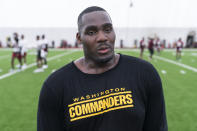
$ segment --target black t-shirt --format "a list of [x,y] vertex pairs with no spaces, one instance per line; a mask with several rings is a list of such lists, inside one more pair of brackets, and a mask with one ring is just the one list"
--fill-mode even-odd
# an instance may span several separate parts
[[38,131],[168,131],[167,126],[164,99],[160,77],[152,65],[140,59],[133,57],[120,54],[120,58],[118,64],[113,68],[101,74],[87,74],[80,71],[73,62],[70,63],[49,76],[49,77],[45,82],[41,90],[39,101],[37,127]]

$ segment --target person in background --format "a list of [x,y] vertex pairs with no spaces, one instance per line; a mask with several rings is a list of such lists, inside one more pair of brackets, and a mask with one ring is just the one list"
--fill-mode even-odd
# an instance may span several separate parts
[[143,54],[145,46],[145,41],[144,36],[140,42],[140,58],[143,59]]
[[11,67],[10,72],[13,72],[15,68],[15,59],[18,59],[19,65],[19,72],[21,70],[22,66],[21,53],[21,49],[19,45],[19,42],[18,33],[15,33],[13,34],[14,38],[14,42],[12,46],[13,50],[11,60]]
[[12,42],[11,37],[7,37],[6,40],[6,44],[8,48],[12,48],[13,47],[13,43]]
[[2,48],[3,47],[2,42],[0,39],[0,48]]
[[181,54],[184,42],[183,44],[183,42],[180,37],[176,43],[176,60],[180,60],[181,58]]
[[149,38],[148,47],[148,51],[149,49],[150,57],[149,55],[150,60],[152,60],[154,52],[154,39],[153,38]]
[[42,46],[41,39],[40,41],[40,36],[38,35],[37,34],[36,39],[37,53],[37,58],[36,59],[37,65],[37,69],[34,70],[34,73],[43,72],[44,71],[42,67],[43,63],[42,61],[43,61],[41,54]]
[[21,38],[19,41],[19,46],[21,49],[21,56],[23,63],[23,64],[22,68],[26,68],[27,64],[26,55],[27,57],[27,42],[24,35],[22,33]]
[[54,39],[51,43],[52,47],[50,48],[55,48],[55,43]]
[[160,39],[157,37],[155,40],[155,45],[154,43],[157,53],[157,55],[160,55],[161,50],[161,46]]
[[43,69],[47,69],[48,67],[47,62],[48,48],[48,43],[47,38],[46,40],[44,33],[41,38],[43,38],[41,40],[42,46],[41,51],[41,55],[43,62]]

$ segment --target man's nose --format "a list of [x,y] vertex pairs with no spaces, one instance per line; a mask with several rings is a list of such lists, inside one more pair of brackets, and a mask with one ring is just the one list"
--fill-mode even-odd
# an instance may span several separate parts
[[103,42],[107,41],[107,37],[105,33],[103,31],[99,31],[97,37],[97,42]]

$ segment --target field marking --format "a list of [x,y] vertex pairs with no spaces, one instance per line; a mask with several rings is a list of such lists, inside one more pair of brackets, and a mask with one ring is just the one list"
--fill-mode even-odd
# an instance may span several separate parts
[[[179,63],[175,61],[162,57],[154,55],[153,57],[160,60],[173,64],[175,64],[176,65],[184,68],[190,70],[194,72],[197,72],[197,68],[195,68],[185,64]],[[149,56],[149,54],[147,53],[144,54],[147,56]]]
[[191,53],[191,56],[197,56],[197,53]]
[[[194,72],[197,72],[197,68],[191,67],[191,66],[180,63],[177,62],[166,58],[154,55],[153,57],[160,60],[173,64],[175,64],[176,65],[184,68],[190,70]],[[133,51],[137,52],[140,50],[131,50],[129,51]],[[149,56],[149,54],[147,53],[143,53],[147,56]],[[123,50],[117,50],[120,51],[125,51]],[[124,50],[127,51],[128,51],[128,50]]]
[[197,68],[191,67],[191,66],[180,63],[177,62],[163,57],[157,56],[155,56],[153,57],[163,61],[173,64],[177,65],[181,67],[185,68],[194,72],[197,72]]
[[12,48],[0,48],[0,51],[12,51],[14,49]]
[[[75,50],[61,54],[59,54],[59,55],[48,58],[48,61],[50,61],[58,58],[63,56],[71,54],[77,51]],[[22,72],[18,70],[14,70],[13,72],[10,72],[0,76],[0,80],[13,75],[17,73]],[[27,67],[26,68],[22,70],[23,71],[32,67],[36,66],[36,63],[34,63],[27,65]]]
[[37,55],[37,52],[28,52],[28,55]]
[[3,56],[0,56],[0,60],[1,60],[10,56],[11,55],[7,55]]
[[164,74],[168,73],[164,70],[162,70],[160,71]]
[[193,59],[190,61],[193,63],[196,61]]
[[182,74],[186,74],[187,73],[183,70],[180,70],[181,75]]

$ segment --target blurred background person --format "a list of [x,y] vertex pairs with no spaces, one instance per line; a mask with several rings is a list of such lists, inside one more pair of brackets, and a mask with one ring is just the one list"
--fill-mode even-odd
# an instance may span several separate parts
[[152,60],[154,52],[154,38],[149,37],[148,48],[150,55],[149,56],[150,60]]
[[155,40],[155,45],[154,43],[157,53],[157,55],[160,55],[161,50],[161,46],[160,39],[157,37]]
[[13,44],[12,45],[11,37],[7,37],[6,40],[6,47],[11,48],[12,48]]
[[143,59],[143,54],[145,46],[145,41],[144,36],[140,42],[140,58]]
[[27,44],[28,44],[26,40],[24,35],[22,33],[21,38],[19,41],[19,45],[21,49],[21,59],[23,63],[23,64],[22,68],[26,68],[27,64],[26,55],[27,57]]
[[22,67],[21,52],[21,48],[19,46],[19,41],[18,34],[16,33],[13,34],[14,40],[14,42],[12,48],[13,46],[13,49],[11,61],[11,71],[10,69],[11,72],[14,71],[15,67],[14,62],[16,58],[18,59],[19,63],[19,71]]
[[42,45],[41,52],[41,56],[43,61],[43,65],[42,68],[44,69],[48,68],[47,62],[48,48],[48,42],[44,34],[42,35],[41,44],[42,44],[41,47]]
[[44,70],[42,68],[43,63],[42,62],[41,52],[42,48],[42,44],[40,38],[39,34],[38,36],[37,34],[36,39],[37,53],[37,59],[36,57],[37,61],[36,59],[37,65],[37,69],[34,70],[34,73],[43,72]]
[[181,54],[184,43],[183,42],[181,39],[182,38],[179,38],[176,44],[176,60],[180,60],[181,58]]

